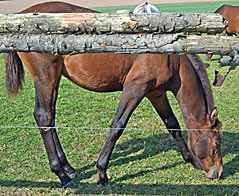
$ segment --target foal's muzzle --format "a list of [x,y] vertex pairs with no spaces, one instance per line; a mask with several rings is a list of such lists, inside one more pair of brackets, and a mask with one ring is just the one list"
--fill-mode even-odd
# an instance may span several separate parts
[[221,174],[222,176],[223,170],[222,168],[217,169],[219,168],[214,167],[213,166],[207,174],[206,172],[206,176],[211,179],[220,178]]

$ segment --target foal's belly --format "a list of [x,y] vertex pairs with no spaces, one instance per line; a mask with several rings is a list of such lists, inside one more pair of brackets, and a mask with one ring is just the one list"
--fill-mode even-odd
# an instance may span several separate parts
[[128,55],[120,54],[105,54],[83,54],[71,56],[64,56],[64,60],[65,66],[63,74],[69,79],[78,85],[89,90],[101,92],[109,92],[122,90],[123,84],[126,76],[130,68],[130,62],[126,63]]

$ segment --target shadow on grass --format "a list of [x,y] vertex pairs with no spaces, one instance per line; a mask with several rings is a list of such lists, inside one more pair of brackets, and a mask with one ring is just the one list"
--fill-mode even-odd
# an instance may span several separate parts
[[238,185],[183,185],[161,184],[133,184],[117,183],[116,185],[108,187],[103,187],[103,189],[97,188],[100,186],[95,184],[94,185],[86,183],[82,183],[78,188],[78,190],[74,193],[77,194],[92,194],[115,195],[115,194],[122,195],[206,195],[232,195],[236,195],[239,193],[238,189]]
[[60,182],[36,182],[25,180],[17,180],[13,181],[7,180],[0,180],[0,188],[2,185],[2,187],[6,186],[4,187],[16,187],[20,188],[25,187],[31,187],[48,188],[53,188],[60,187]]
[[232,160],[228,162],[223,164],[224,172],[222,177],[224,178],[229,176],[233,176],[235,174],[239,172],[239,166],[238,168],[239,160],[239,154],[238,156],[239,148],[239,142],[238,144],[239,138],[239,133],[237,132],[223,132],[222,137],[222,148],[223,156],[225,156],[229,154],[236,155]]
[[[168,169],[184,163],[183,161],[178,161],[173,164],[153,169],[142,170],[136,173],[130,173],[119,178],[111,182],[106,186],[98,185],[95,183],[83,183],[79,181],[90,178],[97,173],[96,169],[91,169],[96,167],[94,162],[76,170],[81,175],[74,180],[78,186],[74,194],[99,194],[110,195],[114,194],[135,195],[180,195],[203,195],[206,193],[209,195],[232,195],[239,194],[239,185],[211,185],[205,184],[201,185],[179,184],[140,184],[120,183],[123,181],[133,179],[138,176],[140,176],[160,170]],[[110,162],[110,167],[128,164],[131,161],[144,159],[172,149],[177,149],[173,140],[170,134],[164,133],[153,135],[143,138],[134,138],[118,144],[115,149]],[[5,180],[0,180],[0,187],[11,187],[13,186],[18,187],[55,188],[60,187],[60,182],[38,182],[22,180],[11,181]],[[222,136],[222,144],[224,157],[228,154],[238,154],[238,148],[239,134],[225,132]],[[239,161],[239,156],[237,155],[231,161],[224,164],[224,172],[223,177],[232,176],[239,171],[238,165]],[[130,157],[126,157],[127,155],[131,155]],[[142,152],[139,155],[138,152]],[[92,171],[86,171],[90,169]]]
[[[175,144],[175,142],[172,137],[169,133],[161,133],[159,134],[151,135],[151,136],[143,138],[136,138],[130,139],[122,143],[117,144],[114,150],[113,151],[108,168],[116,166],[126,165],[132,162],[140,160],[144,160],[150,157],[154,156],[163,152],[166,152],[170,150],[177,150],[177,148]],[[95,162],[88,165],[78,169],[77,170],[78,174],[83,173],[86,175],[80,180],[92,178],[90,177],[98,172],[96,170],[87,172],[84,171],[91,169],[91,168],[95,168],[96,162]],[[146,170],[148,171],[143,171],[139,174],[128,175],[122,178],[125,180],[128,179],[133,178],[137,175],[141,175],[155,171],[153,170]],[[170,165],[159,168],[160,170],[172,168],[180,164],[185,163],[181,161]],[[142,152],[140,153],[137,152]],[[133,154],[135,153],[136,155]],[[121,180],[116,180],[119,181]]]
[[[238,195],[239,193],[238,185],[190,185],[157,184],[142,184],[116,183],[109,185],[104,186],[93,183],[77,183],[77,189],[73,190],[75,194],[86,194],[95,195],[93,194],[113,195],[117,194],[122,195],[206,195]],[[56,182],[36,182],[20,180],[14,181],[0,181],[0,186],[14,186],[20,188],[56,188],[60,186],[60,183]]]
[[[139,160],[143,160],[161,153],[166,152],[170,150],[178,150],[173,139],[171,135],[166,133],[160,133],[162,134],[157,134],[144,138],[134,138],[125,142],[116,145],[111,157],[109,168],[115,166],[126,165],[132,162]],[[223,132],[222,137],[222,148],[223,156],[226,156],[228,154],[238,154],[239,150],[239,144],[238,146],[239,137],[239,133]],[[223,164],[224,172],[221,178],[225,178],[229,176],[232,176],[239,171],[238,165],[239,161],[239,156],[235,156],[232,160],[228,162]],[[179,161],[171,165],[164,166],[164,167],[152,170],[148,170],[140,172],[136,174],[129,174],[118,179],[114,182],[119,182],[123,180],[127,180],[133,178],[137,176],[146,174],[158,170],[169,169],[181,164],[187,164],[183,161]],[[89,179],[93,175],[97,173],[96,169],[95,171],[86,172],[85,171],[95,167],[96,162],[76,170],[78,173],[85,173],[85,175],[82,179]],[[138,154],[139,151],[142,151],[142,153]],[[135,153],[137,155],[131,155]],[[186,138],[184,136],[185,140],[186,142]],[[191,166],[190,164],[187,165]]]

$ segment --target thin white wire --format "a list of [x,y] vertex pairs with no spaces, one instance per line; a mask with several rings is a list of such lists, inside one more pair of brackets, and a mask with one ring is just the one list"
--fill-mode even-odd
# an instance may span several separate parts
[[[47,129],[54,128],[59,130],[61,129],[65,129],[82,130],[106,130],[113,129],[117,129],[119,128],[101,127],[46,127],[28,126],[0,126],[0,129],[5,129],[3,128],[12,129],[40,129],[38,128]],[[128,130],[134,130],[151,131],[169,131],[167,130],[174,131],[180,131],[178,130],[185,131],[208,131],[211,129],[176,129],[158,128],[129,128],[125,127],[127,128],[123,128],[121,129]],[[230,131],[231,132],[239,132],[239,130],[217,130],[221,132],[226,132]]]

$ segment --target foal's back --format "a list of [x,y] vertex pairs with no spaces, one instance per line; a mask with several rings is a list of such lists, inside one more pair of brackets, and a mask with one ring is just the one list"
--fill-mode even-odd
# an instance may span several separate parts
[[153,90],[160,86],[160,85],[165,84],[178,73],[178,66],[181,62],[181,60],[185,62],[186,56],[153,54],[129,54],[107,53],[91,53],[87,54],[83,54],[71,56],[64,56],[64,61],[65,69],[66,71],[62,74],[81,87],[94,91],[101,92],[109,92],[123,90],[125,85],[129,85],[136,82],[140,85],[149,85],[151,90]]
[[51,2],[43,3],[35,5],[32,6],[22,11],[21,13],[32,13],[36,12],[45,13],[96,13],[98,12],[87,8],[86,8],[75,5],[62,2],[57,2],[57,1],[55,2]]

